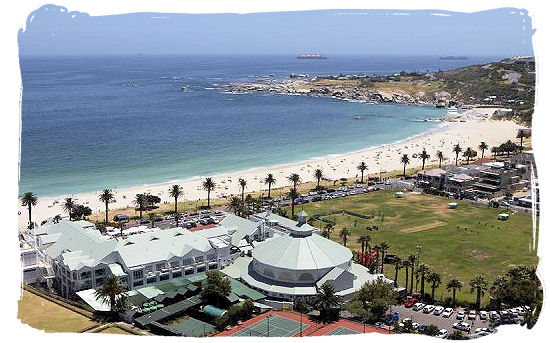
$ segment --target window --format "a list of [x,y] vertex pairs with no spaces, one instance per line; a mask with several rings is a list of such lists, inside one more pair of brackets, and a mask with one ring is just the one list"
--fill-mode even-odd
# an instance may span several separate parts
[[133,272],[133,278],[136,279],[142,279],[143,277],[143,270],[136,270],[134,271]]
[[157,278],[155,277],[150,277],[152,278],[147,278],[147,284],[157,283],[155,282],[157,282]]
[[213,254],[208,254],[207,256],[207,260],[214,260],[216,256],[215,253],[211,253]]
[[105,274],[105,269],[103,268],[101,269],[99,269],[95,270],[95,276],[97,277],[104,276]]
[[133,283],[133,287],[138,287],[143,285],[143,280],[139,280],[141,281],[137,281]]
[[164,274],[160,275],[160,281],[168,280],[170,275],[167,273],[168,274]]
[[302,273],[299,277],[299,281],[313,281],[313,275],[310,273]]
[[174,261],[170,263],[171,268],[175,269],[178,268],[179,268],[179,261]]
[[271,268],[265,267],[264,270],[263,274],[270,277],[274,277],[274,274]]
[[80,277],[82,279],[86,279],[91,278],[91,271],[84,271],[86,272],[81,272]]
[[209,265],[209,269],[211,270],[213,269],[217,269],[217,263],[211,263],[213,264]]
[[288,280],[288,281],[292,280],[292,276],[291,275],[288,271],[282,271],[280,274],[280,279],[284,280]]
[[100,279],[96,279],[96,287],[99,287],[103,285],[103,283],[104,279],[102,278],[98,278]]
[[193,264],[193,260],[190,258],[185,258],[187,259],[183,259],[183,265],[191,265]]
[[162,269],[164,269],[166,265],[165,263],[157,263],[155,267],[156,270],[159,271]]
[[176,272],[175,271],[172,275],[173,278],[177,278],[182,276],[182,272],[180,271]]
[[185,275],[190,275],[194,273],[194,270],[192,268],[188,268],[190,269],[185,270]]
[[199,256],[195,257],[195,262],[203,262],[204,258],[204,256],[200,255],[202,256]]
[[203,266],[200,266],[197,268],[197,272],[204,272],[206,270],[206,266],[205,265],[201,265]]
[[153,266],[151,265],[149,265],[145,267],[145,272],[148,273],[153,272]]

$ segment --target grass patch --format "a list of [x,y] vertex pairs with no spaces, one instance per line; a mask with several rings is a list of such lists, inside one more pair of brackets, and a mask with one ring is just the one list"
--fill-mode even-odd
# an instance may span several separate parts
[[[394,198],[394,191],[379,191],[368,194],[307,204],[302,207],[310,216],[336,209],[343,209],[368,215],[375,215],[371,220],[340,213],[322,217],[336,222],[336,226],[330,238],[342,244],[339,232],[345,226],[352,232],[346,245],[355,252],[361,249],[357,240],[360,235],[370,235],[372,239],[372,246],[385,242],[391,247],[388,252],[395,253],[402,258],[416,253],[416,245],[422,245],[421,262],[427,265],[431,270],[441,274],[443,281],[442,287],[436,290],[436,298],[443,298],[449,296],[443,285],[452,278],[457,278],[464,283],[464,289],[456,295],[458,300],[474,301],[474,295],[470,293],[468,283],[474,276],[480,274],[485,276],[489,282],[512,266],[521,264],[535,265],[539,262],[535,251],[529,249],[532,239],[532,221],[530,215],[521,213],[511,214],[509,221],[499,221],[496,216],[505,210],[473,205],[468,202],[452,200],[460,205],[455,209],[448,209],[449,199],[431,195],[407,193],[400,199]],[[386,265],[384,269],[386,276],[393,280],[395,273],[393,265]],[[401,269],[398,280],[404,285],[405,272]],[[314,221],[313,225],[322,229],[325,224],[320,221]],[[366,227],[378,226],[378,230],[368,231]]]
[[97,323],[86,317],[30,292],[23,290],[22,296],[18,303],[18,313],[17,317],[22,323],[27,324],[34,328],[48,332],[79,332],[91,326],[97,325]]

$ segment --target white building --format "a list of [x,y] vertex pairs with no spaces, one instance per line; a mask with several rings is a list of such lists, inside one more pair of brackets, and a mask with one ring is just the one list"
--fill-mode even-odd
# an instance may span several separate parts
[[293,300],[297,297],[303,297],[314,296],[324,283],[329,283],[334,287],[338,295],[349,298],[367,282],[374,281],[384,276],[370,274],[367,268],[352,261],[353,255],[349,249],[316,233],[318,230],[307,224],[307,214],[301,211],[298,222],[270,213],[264,213],[253,216],[275,232],[273,237],[257,244],[252,251],[252,257],[240,257],[231,265],[225,268],[223,272],[230,276],[241,280],[250,286],[273,298],[287,300]]
[[51,275],[54,279],[54,287],[64,296],[69,297],[81,290],[100,287],[105,277],[110,274],[115,275],[130,289],[188,275],[222,267],[230,261],[229,242],[217,237],[211,238],[180,228],[157,230],[116,238],[101,234],[92,223],[84,221],[71,222],[64,220],[56,224],[47,224],[34,230],[38,248],[44,255],[51,268]]

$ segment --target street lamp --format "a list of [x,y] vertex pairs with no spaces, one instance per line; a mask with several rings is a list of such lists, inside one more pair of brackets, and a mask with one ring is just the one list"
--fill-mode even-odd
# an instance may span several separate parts
[[270,337],[270,319],[271,315],[268,315],[267,318],[267,337]]

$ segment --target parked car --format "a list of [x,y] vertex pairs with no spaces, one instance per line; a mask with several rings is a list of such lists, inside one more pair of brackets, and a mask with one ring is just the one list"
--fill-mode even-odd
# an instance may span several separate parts
[[435,308],[435,306],[433,305],[427,305],[423,308],[423,312],[427,314],[432,312]]
[[129,220],[129,216],[124,214],[118,214],[114,216],[113,219],[115,222]]
[[423,309],[426,305],[424,303],[418,302],[416,303],[415,303],[412,309],[415,311],[418,311]]
[[518,313],[520,316],[524,316],[526,312],[523,308],[524,307],[518,307],[517,309]]
[[487,318],[487,312],[485,311],[479,311],[479,316],[481,320],[486,320]]
[[444,329],[440,329],[442,330],[439,330],[436,336],[436,337],[440,338],[445,339],[448,337],[448,330]]
[[436,315],[441,315],[443,313],[444,309],[444,307],[442,306],[436,306],[433,311],[433,314]]
[[455,329],[457,329],[463,331],[469,331],[471,328],[471,324],[466,322],[455,322],[452,327]]
[[418,299],[413,297],[414,298],[411,298],[404,303],[404,306],[408,308],[413,307],[418,301]]
[[451,308],[445,308],[442,314],[442,317],[447,318],[449,318],[454,312],[455,311]]
[[490,311],[489,316],[490,319],[493,320],[498,320],[500,317],[496,311]]
[[475,334],[482,336],[485,336],[490,334],[494,331],[485,327],[482,328],[479,328],[475,329]]
[[151,222],[147,219],[142,219],[138,222],[141,224],[148,224]]
[[464,320],[465,316],[465,312],[463,311],[459,311],[458,313],[457,311],[456,319],[460,321],[463,320]]
[[476,318],[476,316],[477,314],[475,310],[470,310],[468,314],[468,320],[475,320]]
[[199,218],[199,223],[203,225],[205,225],[209,224],[209,223],[208,219],[204,218],[200,219]]

